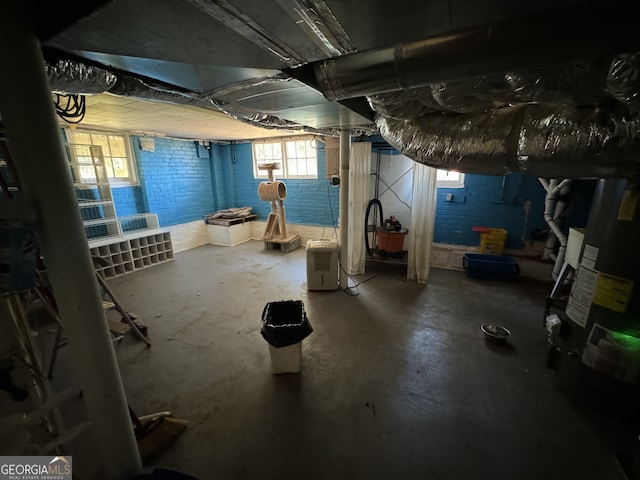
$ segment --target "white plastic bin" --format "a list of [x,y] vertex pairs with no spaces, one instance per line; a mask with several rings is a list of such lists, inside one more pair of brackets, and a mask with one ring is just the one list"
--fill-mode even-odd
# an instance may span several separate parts
[[302,342],[300,342],[289,346],[278,348],[269,345],[269,351],[271,360],[272,372],[274,374],[289,373],[299,373],[301,370],[301,365],[302,359],[301,348]]

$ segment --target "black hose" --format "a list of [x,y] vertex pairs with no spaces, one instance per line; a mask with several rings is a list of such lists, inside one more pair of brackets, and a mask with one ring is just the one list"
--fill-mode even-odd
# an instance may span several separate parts
[[[368,231],[369,227],[369,214],[372,206],[377,205],[379,213],[380,225],[382,227],[383,219],[383,212],[381,202],[377,199],[373,199],[369,201],[366,209],[365,218],[365,227],[364,232],[366,249],[369,256],[373,256],[373,253],[369,243]],[[374,235],[375,233],[375,226],[374,224]]]

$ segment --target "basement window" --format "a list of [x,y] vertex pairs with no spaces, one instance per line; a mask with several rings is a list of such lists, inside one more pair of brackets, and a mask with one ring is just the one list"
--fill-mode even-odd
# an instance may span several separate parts
[[442,170],[438,169],[437,172],[437,188],[460,188],[464,187],[464,173],[453,171]]
[[[67,129],[65,132],[68,143],[87,145],[99,145],[102,149],[103,154],[105,161],[108,178],[112,186],[123,186],[137,184],[137,179],[135,165],[131,151],[130,144],[130,139],[128,135],[94,131],[75,130]],[[95,172],[90,168],[84,171],[81,168],[79,172],[81,182],[95,182]]]
[[316,179],[318,170],[317,161],[317,148],[316,140],[312,137],[290,137],[282,139],[258,141],[253,141],[253,162],[254,178],[268,178],[268,171],[258,168],[263,165],[273,163],[279,164],[279,168],[273,171],[274,178]]

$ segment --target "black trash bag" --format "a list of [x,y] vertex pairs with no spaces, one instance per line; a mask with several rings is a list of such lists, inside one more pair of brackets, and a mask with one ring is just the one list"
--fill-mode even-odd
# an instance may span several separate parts
[[303,302],[300,300],[287,300],[267,303],[263,310],[261,334],[266,341],[274,347],[279,348],[289,346],[298,343],[311,334],[313,330],[311,326],[305,311]]

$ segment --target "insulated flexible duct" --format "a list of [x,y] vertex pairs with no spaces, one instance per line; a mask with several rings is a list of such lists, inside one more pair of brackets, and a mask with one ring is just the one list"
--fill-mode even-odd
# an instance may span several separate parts
[[640,173],[640,117],[627,113],[621,107],[610,110],[595,108],[566,110],[559,112],[538,106],[527,106],[520,129],[516,153],[518,162],[517,171],[521,171],[537,176],[543,176],[567,178],[610,178],[631,177]]
[[[218,96],[216,92],[210,93],[188,92],[132,77],[120,75],[116,84],[109,92],[118,95],[147,100],[153,100],[176,104],[191,105],[224,113],[237,120],[250,125],[267,129],[276,129],[306,131],[310,133],[337,135],[337,132],[330,129],[318,129],[306,126],[266,113],[259,112],[242,106],[236,102],[224,100],[224,95]],[[255,83],[262,83],[267,79],[257,79]],[[233,88],[227,88],[228,92],[233,92]],[[242,83],[245,88],[246,83]]]
[[90,66],[71,60],[58,60],[51,63],[45,63],[46,71],[50,87],[54,92],[70,94],[93,94],[102,93],[110,90],[116,84],[117,76],[107,70],[101,68]]
[[454,115],[429,114],[413,119],[402,119],[380,116],[375,120],[382,135],[390,144],[413,160],[441,169],[451,169],[469,173],[500,175],[518,171],[537,176],[572,178],[611,178],[628,177],[640,174],[640,118],[629,114],[620,109],[607,112],[596,108],[566,110],[562,112],[534,105],[498,109],[480,114]]
[[[226,101],[222,98],[210,93],[192,92],[169,86],[150,80],[146,80],[123,74],[115,75],[107,70],[73,61],[67,60],[61,60],[54,63],[46,63],[49,80],[53,90],[68,93],[86,94],[109,93],[120,96],[144,100],[150,100],[182,105],[189,105],[212,110],[224,113],[241,122],[262,128],[273,129],[300,130],[318,134],[338,135],[338,131],[331,129],[317,129],[271,115],[243,107],[233,101]],[[255,79],[255,83],[262,83],[270,79]],[[276,76],[272,81],[279,81],[282,77]],[[243,88],[248,85],[243,82]],[[228,89],[233,92],[233,87]]]
[[611,64],[608,74],[607,81],[608,90],[621,102],[636,112],[640,112],[640,53],[633,53],[635,54],[623,55],[615,58]]
[[558,68],[513,71],[497,74],[485,75],[443,83],[436,83],[426,86],[367,96],[369,104],[378,114],[399,118],[413,118],[432,112],[451,113],[480,113],[501,108],[529,103],[542,104],[559,110],[593,106],[610,106],[619,102],[615,95],[607,88],[609,83],[617,85],[619,90],[638,91],[637,84],[632,84],[633,78],[629,71],[623,72],[619,68],[614,73],[610,71],[616,63],[616,59],[601,59],[601,60],[576,63]]
[[506,108],[481,114],[457,115],[428,114],[416,119],[398,119],[382,116],[378,117],[376,123],[382,135],[390,144],[413,160],[441,169],[452,169],[470,173],[502,175],[518,169],[514,151],[517,140],[519,119],[523,112],[522,108]]
[[[557,10],[552,17],[546,14],[449,33],[417,42],[340,57],[311,65],[326,82],[326,88],[340,98],[369,92],[394,91],[369,95],[369,103],[377,113],[377,126],[387,141],[411,158],[434,167],[483,174],[503,174],[520,171],[538,176],[570,178],[587,177],[608,178],[633,176],[640,172],[639,119],[632,110],[640,110],[640,63],[638,54],[617,55],[612,62],[607,59],[611,54],[640,48],[640,38],[631,26],[635,19],[629,2],[617,2],[605,11],[590,2],[581,10]],[[190,92],[155,82],[120,74],[116,77],[104,70],[74,62],[62,62],[48,68],[50,79],[60,90],[81,93],[104,91],[123,96],[197,106],[221,112],[248,124],[269,129],[302,130],[336,136],[337,130],[312,128],[242,106],[238,92],[256,85],[290,81],[289,76],[283,74],[242,82],[211,92]],[[600,58],[534,70],[533,66],[604,55]],[[544,38],[532,33],[543,27],[546,34]],[[399,90],[414,85],[425,85],[414,88]]]
[[423,87],[402,90],[376,95],[372,95],[367,98],[372,109],[380,115],[387,117],[399,119],[408,118],[429,113],[442,112],[442,106],[437,103],[432,94],[431,86]]

